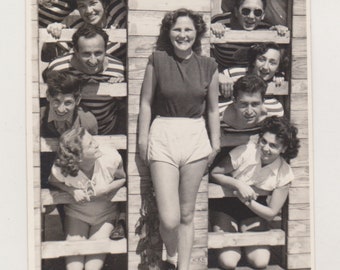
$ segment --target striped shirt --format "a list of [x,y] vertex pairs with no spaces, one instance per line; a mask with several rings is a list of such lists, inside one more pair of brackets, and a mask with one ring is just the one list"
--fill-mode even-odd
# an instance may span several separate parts
[[[265,98],[264,104],[265,114],[266,112],[266,117],[275,116],[276,116],[280,117],[284,115],[284,110],[282,104],[275,98]],[[249,69],[240,67],[235,67],[233,68],[225,69],[223,72],[226,76],[232,79],[234,83],[240,78],[246,75]],[[223,102],[219,102],[219,109],[220,117],[222,120],[224,112],[229,105],[232,104],[232,101],[227,101]]]
[[[59,0],[53,3],[48,6],[39,4],[39,27],[46,27],[50,24],[54,22],[62,22],[64,18],[70,14],[74,9],[71,4],[71,0]],[[125,0],[111,0],[106,10],[106,24],[104,28],[108,29],[110,28],[125,29],[127,24],[127,9],[126,5]],[[106,53],[110,54],[116,57],[125,62],[126,53],[127,49],[126,43],[109,42],[107,48]],[[66,27],[78,29],[84,22],[82,18],[80,18],[75,21]],[[66,52],[71,50],[73,44],[64,42],[57,42],[60,43],[58,46],[63,46],[63,48]]]
[[[213,44],[211,51],[211,56],[215,58],[217,63],[219,67],[219,72],[229,67],[235,66],[246,67],[248,64],[248,49],[253,44],[247,43],[227,43],[223,44]],[[224,26],[233,30],[242,30],[236,21],[231,12],[226,12],[228,13],[218,14],[212,17],[211,23],[220,23],[224,25]],[[269,28],[269,25],[262,23],[256,29],[264,29]]]
[[[96,118],[98,123],[98,134],[112,134],[116,132],[116,126],[120,124],[117,123],[118,115],[120,112],[125,110],[125,98],[115,98],[108,96],[86,95],[82,95],[81,106],[92,112]],[[73,67],[72,62],[74,54],[67,54],[56,59],[50,63],[47,69],[49,70],[68,71],[80,78],[88,82],[108,82],[111,78],[124,77],[124,67],[121,61],[109,55],[106,55],[107,64],[104,70],[98,74],[90,75],[84,73]]]

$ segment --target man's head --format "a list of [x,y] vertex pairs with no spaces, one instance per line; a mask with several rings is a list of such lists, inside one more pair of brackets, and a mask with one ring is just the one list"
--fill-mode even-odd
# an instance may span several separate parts
[[243,29],[246,30],[250,31],[256,29],[257,27],[264,18],[264,12],[266,5],[266,0],[237,0],[235,6],[235,17],[237,18],[238,22]]
[[233,92],[233,96],[234,104],[236,111],[238,119],[243,120],[246,125],[254,125],[258,123],[263,109],[264,96],[267,88],[267,83],[260,77],[256,75],[247,75],[242,77],[235,82]]
[[54,114],[56,119],[59,121],[64,121],[72,116],[74,111],[76,107],[79,103],[81,98],[80,95],[80,82],[78,78],[66,72],[54,71],[49,71],[44,74],[47,85],[47,99],[49,103],[50,109]]
[[87,74],[96,74],[102,71],[104,63],[106,50],[108,41],[108,36],[104,30],[96,26],[89,24],[84,24],[73,34],[72,40],[74,45],[75,57],[79,70]]

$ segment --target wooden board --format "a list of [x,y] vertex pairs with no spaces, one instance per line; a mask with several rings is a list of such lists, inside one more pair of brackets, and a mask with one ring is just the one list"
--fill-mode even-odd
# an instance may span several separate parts
[[[158,0],[156,5],[154,0],[142,0],[144,1],[136,0],[129,0],[129,10],[137,10],[158,11],[165,11],[174,10],[179,8],[179,4],[178,1],[168,0]],[[210,2],[206,0],[196,0],[194,4],[194,6],[192,0],[181,0],[180,6],[184,8],[189,8],[189,9],[202,12],[203,11],[210,12]]]
[[[108,83],[90,83],[88,84],[87,84],[82,87],[81,94],[83,98],[89,98],[92,96],[97,96],[97,95],[101,96],[122,97],[123,97],[127,96],[127,83],[116,83],[112,84]],[[46,98],[46,94],[47,86],[45,83],[40,83],[40,98]]]
[[[104,147],[112,147],[116,149],[126,149],[127,147],[127,140],[126,135],[96,135],[98,136],[94,136],[95,140],[99,143],[98,144],[103,146]],[[40,142],[41,152],[52,152],[57,151],[58,145],[58,139],[54,138],[41,138]]]
[[[77,29],[63,29],[60,38],[57,40],[49,34],[45,28],[39,28],[39,42],[41,43],[46,42],[67,41],[72,41],[72,37],[74,33],[75,33]],[[125,43],[127,42],[127,38],[126,29],[105,29],[105,30],[109,37],[109,41],[114,42],[118,42]]]
[[284,245],[285,243],[285,231],[274,229],[269,231],[263,232],[257,232],[235,233],[213,232],[208,233],[208,247],[215,249],[226,247],[237,247],[248,246],[267,245],[271,246]]
[[[69,194],[65,192],[61,191],[45,189],[41,189],[41,205],[47,205],[66,204],[73,203],[75,202],[73,197]],[[116,193],[111,196],[113,196],[111,200],[113,202],[119,202],[126,201],[127,199],[127,191],[126,187],[121,187]],[[39,205],[36,206],[39,207]]]
[[123,239],[115,241],[107,239],[103,240],[93,240],[71,241],[58,241],[42,242],[42,258],[56,258],[65,256],[80,255],[97,254],[106,253],[117,254],[126,253],[127,249],[127,240]]
[[290,40],[290,34],[289,30],[285,36],[278,36],[277,31],[271,30],[258,30],[254,31],[238,30],[227,30],[222,38],[217,38],[213,35],[211,35],[210,40],[211,43],[219,44],[224,43],[244,43],[267,42],[274,42],[278,44],[289,44]]

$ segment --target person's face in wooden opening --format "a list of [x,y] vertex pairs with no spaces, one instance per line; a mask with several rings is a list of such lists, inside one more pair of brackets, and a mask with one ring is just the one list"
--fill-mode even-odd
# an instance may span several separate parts
[[78,38],[78,50],[79,51],[75,50],[75,55],[77,59],[80,66],[81,71],[87,74],[96,74],[102,71],[104,63],[105,57],[105,43],[103,37],[98,34],[95,36],[90,38],[82,37]]
[[176,54],[190,53],[192,52],[192,47],[195,41],[196,37],[196,30],[193,22],[192,19],[186,16],[181,16],[183,17],[178,17],[175,24],[171,27],[170,32],[170,40],[174,48],[174,50]]
[[101,0],[77,0],[77,8],[79,12],[82,19],[87,23],[101,27],[103,26],[102,23],[105,17],[105,8]]
[[275,161],[279,156],[285,152],[286,148],[283,144],[281,140],[277,138],[278,137],[274,134],[269,132],[265,132],[259,139],[258,145],[259,145],[261,159],[262,165],[267,165]]
[[245,121],[246,125],[249,126],[257,124],[261,115],[263,108],[263,101],[260,92],[250,93],[248,93],[240,91],[239,96],[234,100],[236,111],[238,118],[239,119]]
[[261,77],[266,81],[268,81],[272,79],[277,71],[279,67],[280,61],[280,53],[278,50],[269,48],[264,54],[260,55],[257,56],[254,66],[253,73]]
[[263,2],[260,0],[245,0],[236,11],[236,16],[241,27],[245,30],[251,31],[252,30],[256,29],[256,28],[263,19],[264,17],[264,11]]
[[94,160],[100,157],[101,153],[99,149],[99,145],[98,144],[92,136],[86,131],[82,139],[82,152],[83,160]]
[[71,117],[76,107],[79,103],[80,99],[80,97],[76,99],[74,95],[72,94],[62,94],[60,93],[53,97],[49,95],[47,95],[47,99],[49,102],[50,109],[52,109],[57,117],[57,121],[65,121]]

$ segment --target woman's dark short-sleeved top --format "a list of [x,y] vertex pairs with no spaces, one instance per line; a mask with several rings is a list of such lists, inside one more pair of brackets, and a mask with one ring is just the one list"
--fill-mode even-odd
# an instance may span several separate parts
[[162,51],[155,51],[149,58],[149,63],[153,66],[156,79],[156,87],[153,105],[153,114],[168,117],[180,117],[197,118],[201,117],[205,109],[205,102],[209,86],[213,75],[217,68],[217,64],[213,58],[201,56],[194,53],[189,59],[181,59],[172,54]]

